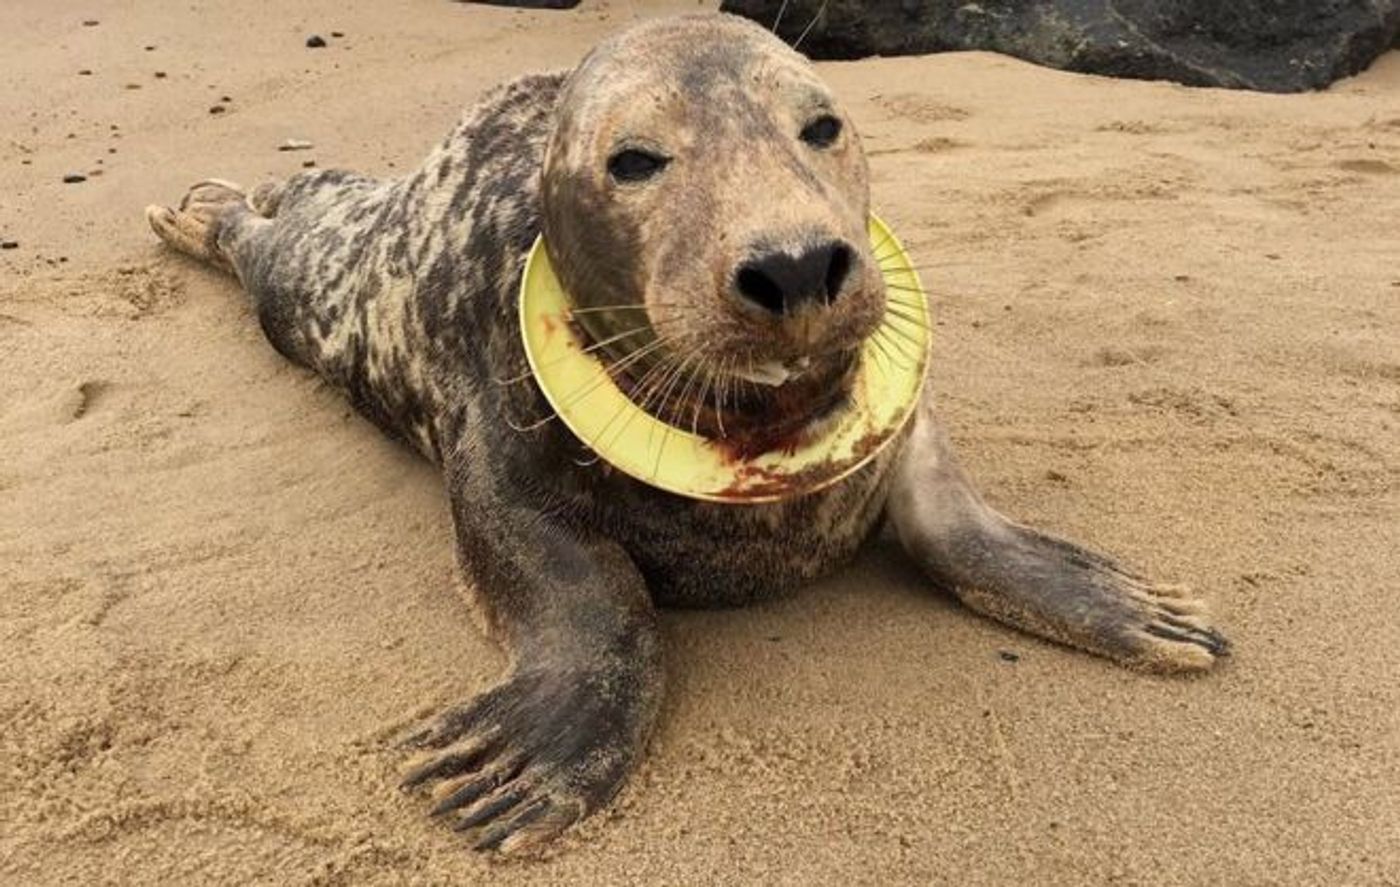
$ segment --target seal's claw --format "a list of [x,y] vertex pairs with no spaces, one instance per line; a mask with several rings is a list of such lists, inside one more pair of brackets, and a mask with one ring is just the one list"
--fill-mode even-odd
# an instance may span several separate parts
[[1137,632],[1138,655],[1134,664],[1151,669],[1167,671],[1185,671],[1206,669],[1212,666],[1216,660],[1230,655],[1230,641],[1202,619],[1203,607],[1190,616],[1173,612],[1173,608],[1162,607],[1146,619]]
[[242,187],[226,180],[213,178],[203,180],[191,186],[180,202],[179,211],[190,212],[206,208],[221,208],[228,203],[240,203],[246,201],[246,193]]
[[488,793],[498,787],[500,780],[492,776],[469,779],[459,787],[455,788],[437,802],[430,811],[430,815],[436,817],[469,806]]
[[511,852],[550,839],[612,798],[640,752],[646,721],[641,701],[617,695],[615,688],[629,679],[623,674],[609,675],[571,669],[522,669],[467,704],[447,711],[405,741],[410,745],[431,752],[431,757],[410,770],[401,783],[408,790],[436,783],[430,815],[447,818],[456,831],[473,831],[475,849]]
[[[1182,585],[1160,585],[1120,568],[1114,561],[1076,544],[1018,525],[1011,525],[999,559],[964,596],[971,605],[1041,634],[1145,671],[1176,673],[1207,670],[1230,653],[1230,642],[1207,620],[1207,606]],[[1023,577],[1037,577],[1033,585]]]
[[232,273],[234,265],[219,244],[220,229],[229,208],[246,209],[246,194],[238,186],[222,180],[210,179],[194,184],[182,198],[177,208],[155,205],[146,207],[145,214],[151,227],[160,239],[176,250]]
[[526,798],[528,793],[525,788],[511,788],[508,790],[502,789],[477,803],[474,807],[458,819],[453,828],[458,831],[464,831],[476,828],[514,809]]
[[[431,779],[457,773],[470,772],[485,756],[486,750],[478,743],[471,745],[469,749],[442,755],[410,771],[399,784],[401,789],[410,789],[416,787]],[[421,748],[422,744],[405,742],[399,746]]]
[[561,832],[578,820],[579,814],[568,806],[562,807],[556,803],[553,798],[543,797],[520,806],[507,821],[499,822],[483,829],[473,846],[478,850],[494,850],[509,854],[536,846]]

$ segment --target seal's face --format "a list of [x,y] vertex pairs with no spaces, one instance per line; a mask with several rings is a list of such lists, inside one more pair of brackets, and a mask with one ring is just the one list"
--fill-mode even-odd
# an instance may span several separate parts
[[842,406],[862,341],[878,327],[884,310],[884,286],[866,234],[869,203],[867,166],[856,133],[843,109],[804,58],[752,23],[720,14],[647,22],[601,45],[573,73],[562,97],[543,175],[545,239],[560,278],[577,307],[576,317],[638,403],[669,421],[737,433],[746,426],[777,443]]

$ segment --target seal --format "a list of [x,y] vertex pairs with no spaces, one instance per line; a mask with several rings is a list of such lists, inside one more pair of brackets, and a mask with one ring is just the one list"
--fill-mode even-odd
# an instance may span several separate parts
[[986,504],[958,464],[927,395],[870,458],[834,482],[738,505],[666,491],[614,466],[554,416],[522,336],[520,291],[528,257],[540,239],[575,321],[559,334],[579,337],[631,404],[667,425],[727,444],[741,460],[818,439],[850,409],[867,347],[913,287],[888,283],[873,239],[867,163],[851,118],[804,58],[742,18],[705,14],[643,22],[597,46],[570,72],[524,77],[488,93],[411,176],[382,180],[342,171],[308,172],[246,192],[218,179],[195,184],[177,208],[150,206],[147,220],[167,245],[237,275],[273,348],[344,390],[359,412],[442,467],[467,595],[510,660],[504,675],[486,692],[447,709],[402,740],[418,756],[403,785],[432,789],[434,814],[469,832],[475,847],[508,852],[539,845],[610,801],[637,762],[659,713],[664,677],[656,607],[737,605],[781,594],[845,565],[886,519],[931,584],[1010,626],[1149,671],[1202,671],[1227,652],[1227,644],[1188,593],[1135,575],[1101,554],[1010,521]]

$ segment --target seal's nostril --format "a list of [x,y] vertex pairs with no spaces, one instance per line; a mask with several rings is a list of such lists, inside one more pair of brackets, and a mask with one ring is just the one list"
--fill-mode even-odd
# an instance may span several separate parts
[[851,249],[843,243],[833,248],[825,279],[826,302],[830,304],[836,300],[849,273],[852,262]]
[[780,314],[786,312],[783,290],[757,263],[751,263],[741,268],[738,274],[736,283],[740,293],[748,299],[771,313]]
[[808,246],[795,253],[770,249],[756,254],[739,268],[734,284],[740,296],[773,314],[784,315],[797,312],[806,308],[829,305],[837,298],[849,275],[855,260],[853,250],[845,242],[832,240]]

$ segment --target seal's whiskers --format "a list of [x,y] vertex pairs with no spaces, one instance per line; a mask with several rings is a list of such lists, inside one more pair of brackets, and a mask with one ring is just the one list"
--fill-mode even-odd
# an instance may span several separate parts
[[632,302],[598,306],[572,307],[568,310],[574,315],[626,310],[645,310],[649,308],[658,308],[677,309],[692,308],[692,305],[685,303],[655,303],[649,304]]
[[780,6],[770,31],[776,35],[779,26],[781,22],[786,9],[789,4],[790,0],[783,0]]
[[[602,373],[585,383],[583,388],[570,393],[562,406],[566,409],[574,405],[593,391],[606,380],[613,378],[613,374],[640,360],[647,355],[662,347],[667,341],[663,336],[635,349],[604,368]],[[558,411],[552,411],[549,415],[525,426],[516,425],[507,417],[506,421],[514,431],[525,433],[536,430],[558,417]]]
[[698,391],[692,418],[691,433],[698,434],[700,416],[708,398],[709,392],[715,385],[716,380],[714,371],[706,367],[704,380]]
[[[683,378],[690,363],[703,353],[704,347],[702,343],[688,351],[680,362],[676,371],[671,376],[662,395],[658,408],[658,413],[668,414],[671,409],[671,393],[677,383]],[[664,427],[661,442],[656,451],[656,458],[653,468],[653,477],[659,470],[661,460],[673,426],[667,417],[661,423]],[[655,430],[654,424],[648,433],[648,449],[650,449]]]
[[889,289],[904,293],[922,294],[922,291],[917,287],[886,281],[885,286]]
[[900,322],[910,324],[926,331],[932,330],[923,314],[913,314],[895,307],[887,306],[886,311],[890,318],[887,322]]
[[[648,323],[584,347],[581,352],[587,354],[652,328]],[[527,369],[524,373],[504,380],[492,378],[497,385],[505,386],[519,383],[533,377],[534,369]],[[546,367],[555,365],[562,361],[556,360],[545,364]]]
[[677,404],[672,413],[672,419],[684,419],[677,414],[685,408],[689,398],[691,389],[700,379],[700,375],[705,363],[701,354],[697,354],[697,361],[688,373],[687,378],[677,397]]
[[793,44],[794,51],[799,50],[802,43],[816,24],[826,11],[829,0],[823,0],[821,5],[809,23]]
[[[617,429],[611,441],[606,444],[610,448],[619,439],[637,413],[646,411],[646,405],[650,400],[650,394],[657,382],[672,367],[675,357],[666,357],[648,369],[633,387],[633,395],[628,399],[638,406],[641,410],[629,410],[625,404],[610,418],[598,435],[598,440],[602,443],[613,423],[625,413],[628,417]],[[637,395],[643,395],[645,399],[642,403],[637,403]]]
[[886,345],[901,356],[907,363],[898,365],[902,370],[912,365],[916,362],[912,356],[905,350],[903,344],[893,337],[887,334],[892,328],[887,325],[883,325],[873,334],[873,338],[879,339]]
[[895,325],[893,321],[888,321],[880,327],[882,331],[888,331],[900,337],[917,349],[924,347],[922,340],[909,331]]
[[[879,337],[872,334],[868,340],[875,348],[878,355],[884,358],[885,362],[894,365],[892,359]],[[885,368],[881,363],[879,359],[872,359],[871,363],[884,378],[889,378]]]

